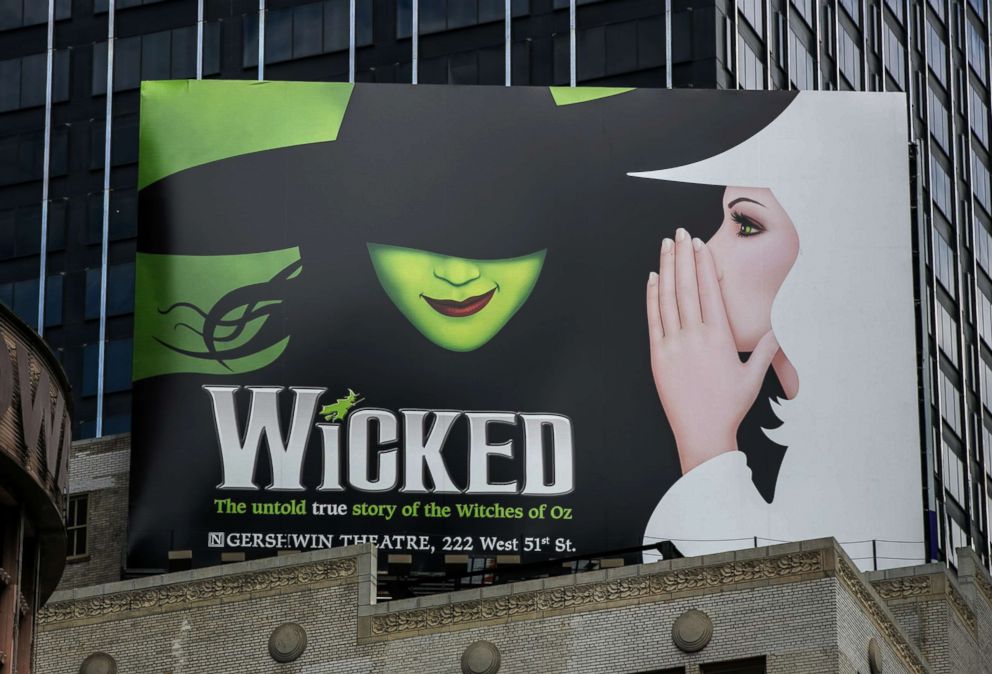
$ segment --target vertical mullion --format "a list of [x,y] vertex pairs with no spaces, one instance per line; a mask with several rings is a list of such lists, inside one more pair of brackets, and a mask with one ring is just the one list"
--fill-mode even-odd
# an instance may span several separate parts
[[349,83],[354,83],[356,70],[356,23],[357,17],[356,4],[356,0],[349,0]]
[[879,46],[880,68],[881,91],[887,91],[887,75],[886,64],[887,42],[887,23],[885,19],[886,8],[885,4],[885,0],[878,0],[878,26]]
[[53,80],[55,1],[48,0],[47,48],[46,59],[46,87],[43,162],[41,217],[39,279],[39,289],[37,315],[37,330],[39,335],[43,335],[44,331],[47,277],[47,254],[50,169],[52,118]]
[[569,37],[570,41],[569,54],[570,87],[575,87],[577,83],[576,52],[576,28],[577,0],[569,0]]
[[261,82],[264,78],[264,69],[265,37],[265,27],[266,9],[265,0],[259,0],[258,19],[258,60],[257,79]]
[[833,76],[836,90],[840,90],[840,85],[841,77],[839,64],[840,60],[839,37],[839,31],[844,30],[841,25],[839,17],[840,9],[839,0],[834,0],[832,6],[828,4],[831,8],[833,26],[831,38],[832,44],[832,54],[834,63]]
[[818,90],[822,90],[821,54],[822,50],[821,46],[820,33],[821,18],[820,17],[821,12],[818,0],[813,3],[812,19],[814,43],[814,89]]
[[671,15],[672,9],[671,0],[665,0],[665,35],[666,83],[666,88],[672,88],[672,38],[672,19]]
[[773,64],[771,54],[771,50],[772,40],[770,28],[771,22],[771,5],[769,0],[762,0],[762,23],[764,35],[764,63],[765,69],[764,86],[765,90],[772,90],[772,70]]
[[741,39],[739,31],[739,10],[737,0],[733,0],[733,54],[731,55],[733,67],[734,89],[741,89],[740,66],[740,41]]
[[104,150],[103,203],[101,243],[100,310],[98,354],[97,408],[96,415],[96,437],[102,437],[103,425],[104,389],[106,341],[107,272],[109,249],[110,172],[111,168],[112,120],[116,0],[108,0],[107,69]]
[[412,21],[411,32],[412,41],[411,48],[411,60],[412,58],[411,69],[412,73],[411,78],[411,84],[418,84],[419,31],[419,0],[412,0],[411,23]]
[[[972,388],[966,361],[972,361],[970,349],[966,351],[964,339],[965,319],[965,287],[962,267],[964,240],[959,205],[959,174],[969,175],[969,202],[973,195],[974,181],[970,172],[961,171],[961,161],[971,162],[970,142],[966,148],[959,144],[956,132],[957,98],[966,95],[968,85],[967,58],[968,51],[967,32],[961,36],[964,52],[965,90],[955,93],[954,68],[955,36],[953,30],[965,27],[956,21],[950,4],[941,0],[944,10],[946,33],[945,57],[947,62],[948,89],[948,118],[944,121],[948,124],[949,152],[951,159],[952,193],[951,191],[953,217],[958,220],[954,225],[954,245],[956,257],[955,276],[958,287],[958,294],[955,313],[958,324],[956,339],[962,385],[961,408],[959,412],[965,425],[963,434],[965,486],[964,505],[971,500],[971,485],[970,456],[974,449],[974,431],[968,411],[968,395]],[[971,515],[975,511],[972,506],[969,514],[968,539],[971,539]],[[966,158],[959,155],[965,151],[969,152]],[[974,295],[969,287],[969,295]]]
[[859,8],[861,15],[860,19],[861,41],[861,87],[863,91],[870,91],[869,80],[870,76],[868,64],[869,40],[869,27],[871,23],[869,15],[869,8],[867,0],[861,0]]
[[504,38],[505,44],[504,50],[505,70],[505,86],[511,86],[512,80],[512,0],[505,0]]
[[782,38],[782,43],[780,47],[783,51],[784,55],[785,65],[786,89],[790,91],[794,89],[792,78],[793,66],[793,53],[791,47],[793,41],[791,38],[792,33],[791,20],[791,0],[784,0],[783,27],[781,32]]
[[203,49],[204,27],[204,0],[197,0],[197,34],[196,57],[196,79],[201,81],[203,74]]

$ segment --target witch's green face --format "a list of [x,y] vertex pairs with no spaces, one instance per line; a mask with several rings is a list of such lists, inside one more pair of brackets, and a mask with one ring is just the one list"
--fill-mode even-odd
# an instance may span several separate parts
[[375,271],[388,296],[408,320],[429,340],[445,349],[462,352],[478,349],[495,336],[526,301],[534,287],[541,272],[546,252],[542,250],[522,257],[496,260],[473,260],[402,247],[370,243],[368,247]]

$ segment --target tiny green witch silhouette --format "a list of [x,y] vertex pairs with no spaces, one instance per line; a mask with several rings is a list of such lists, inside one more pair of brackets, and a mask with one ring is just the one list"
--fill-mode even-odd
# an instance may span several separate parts
[[326,421],[334,423],[343,421],[351,409],[356,405],[364,400],[364,398],[359,398],[359,394],[349,388],[348,393],[345,397],[336,399],[335,403],[323,406],[319,413]]

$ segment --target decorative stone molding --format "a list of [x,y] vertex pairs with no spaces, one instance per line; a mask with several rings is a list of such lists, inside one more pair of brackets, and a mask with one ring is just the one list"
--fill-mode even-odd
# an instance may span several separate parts
[[117,665],[115,659],[111,656],[102,652],[96,652],[87,657],[80,666],[79,670],[79,674],[117,674]]
[[948,583],[947,594],[949,602],[959,615],[971,633],[973,637],[977,637],[977,620],[974,612],[957,589]]
[[497,674],[501,664],[501,655],[499,649],[489,641],[480,640],[469,645],[462,654],[460,665],[463,674]]
[[292,662],[299,658],[305,650],[307,645],[307,636],[305,631],[298,623],[284,623],[275,628],[271,634],[268,643],[269,653],[273,660],[279,663],[287,663]]
[[882,598],[888,601],[932,594],[932,582],[930,576],[912,576],[902,578],[881,580],[871,584]]
[[673,642],[682,651],[688,653],[694,653],[702,650],[711,640],[713,632],[713,623],[707,614],[698,610],[689,610],[678,617],[673,624],[672,633]]
[[278,568],[183,582],[144,589],[140,589],[48,604],[39,612],[38,623],[44,625],[72,620],[93,618],[134,611],[207,601],[220,598],[344,578],[357,575],[357,561],[355,557],[317,562],[288,568]]
[[979,589],[984,595],[989,604],[992,604],[992,584],[981,569],[973,577]]
[[796,577],[825,570],[822,551],[809,551],[743,561],[734,561],[702,567],[662,571],[654,574],[627,577],[587,584],[558,587],[498,597],[466,601],[434,607],[371,616],[370,631],[372,636],[389,635],[420,630],[442,629],[446,627],[530,614],[539,617],[541,612],[597,605],[631,599],[661,597],[674,593],[721,588],[756,581]]
[[895,652],[906,665],[909,671],[915,674],[927,674],[928,670],[919,654],[905,637],[881,602],[876,599],[872,592],[868,589],[859,572],[855,570],[842,558],[838,555],[837,562],[837,576],[850,593],[856,598],[867,615],[873,620],[880,631],[892,645]]
[[869,642],[868,647],[868,653],[869,669],[872,674],[882,674],[884,662],[881,650],[876,639],[872,638]]

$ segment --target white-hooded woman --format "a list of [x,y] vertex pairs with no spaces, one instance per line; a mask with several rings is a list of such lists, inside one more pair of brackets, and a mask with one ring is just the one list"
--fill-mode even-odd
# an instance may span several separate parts
[[[693,238],[691,222],[661,245],[659,267],[649,275],[646,294],[652,370],[661,405],[675,435],[683,475],[662,497],[645,528],[645,544],[671,539],[683,555],[692,556],[768,543],[834,536],[863,569],[903,566],[923,560],[923,502],[921,498],[913,287],[904,98],[894,94],[800,93],[783,113],[755,136],[726,152],[688,166],[629,174],[641,178],[725,186],[723,224],[708,242]],[[739,425],[755,399],[770,365],[786,396],[775,408],[783,426],[765,433],[787,448],[771,504],[760,496],[736,437]],[[752,353],[744,363],[737,352]]]

